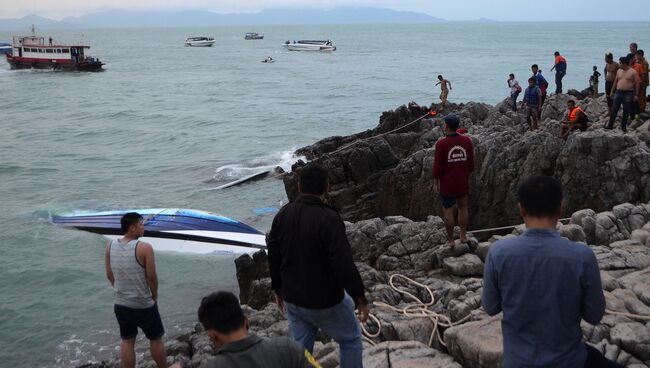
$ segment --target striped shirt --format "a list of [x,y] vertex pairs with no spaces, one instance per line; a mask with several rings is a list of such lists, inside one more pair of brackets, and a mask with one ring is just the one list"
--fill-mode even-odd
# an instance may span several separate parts
[[110,246],[110,264],[114,277],[114,286],[115,304],[131,308],[138,309],[148,308],[154,305],[152,295],[147,280],[145,266],[139,263],[136,254],[138,244],[138,240],[133,240],[127,243],[123,244],[116,240],[112,240]]

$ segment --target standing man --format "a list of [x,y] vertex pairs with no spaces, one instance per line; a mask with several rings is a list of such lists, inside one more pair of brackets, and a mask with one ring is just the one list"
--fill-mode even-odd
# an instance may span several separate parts
[[[293,338],[302,343],[309,352],[313,352],[314,341],[320,328],[340,345],[340,368],[362,368],[362,341],[359,321],[365,322],[369,312],[362,279],[354,263],[343,220],[336,211],[324,202],[329,189],[328,172],[316,163],[309,163],[298,172],[298,183],[299,197],[282,208],[274,218],[270,232],[267,237],[267,245],[272,285],[280,311],[285,310]],[[355,307],[359,313],[359,320],[354,313]]]
[[150,353],[159,368],[166,368],[166,354],[163,340],[164,330],[157,306],[157,295],[158,284],[153,249],[150,243],[138,241],[140,237],[144,235],[144,220],[140,214],[132,212],[124,215],[121,219],[121,229],[124,234],[122,238],[110,241],[106,246],[105,255],[105,265],[107,277],[114,289],[115,295],[114,311],[119,325],[121,340],[120,346],[122,367],[127,368],[134,368],[136,363],[135,344],[138,328],[142,329],[146,337],[150,342]]
[[451,82],[448,80],[444,79],[442,75],[438,75],[437,79],[440,81],[435,84],[436,86],[439,85],[441,86],[441,92],[440,96],[441,104],[441,109],[444,109],[447,103],[447,99],[449,91],[450,90],[452,89]]
[[617,72],[610,95],[613,99],[613,107],[610,116],[609,122],[605,129],[613,129],[616,118],[621,104],[623,104],[623,115],[621,123],[621,128],[623,132],[627,132],[627,124],[628,118],[633,108],[633,104],[637,102],[640,86],[639,77],[636,71],[629,66],[630,60],[626,57],[619,58],[620,68]]
[[474,154],[471,138],[457,133],[461,121],[454,113],[444,117],[444,127],[446,136],[436,142],[433,169],[433,187],[434,193],[438,193],[442,205],[447,234],[447,246],[454,246],[454,229],[455,225],[454,208],[458,206],[458,217],[460,229],[460,243],[467,243],[466,233],[469,219],[468,212],[469,177],[474,168]]
[[[647,88],[650,83],[649,72],[649,62],[645,59],[643,50],[637,50],[635,57],[636,62],[634,67],[639,75],[640,80],[640,84],[638,98],[638,103],[639,109],[637,112],[637,114],[645,112],[646,108],[647,101]],[[637,115],[637,119],[639,118]]]
[[565,58],[557,51],[554,53],[555,59],[554,65],[551,69],[552,72],[554,68],[556,72],[555,77],[556,88],[555,93],[560,95],[562,92],[562,78],[566,75],[567,63]]
[[619,64],[614,61],[612,52],[605,55],[605,60],[606,64],[604,69],[605,73],[605,91],[609,112],[611,114],[612,101],[611,94],[614,81],[616,77],[617,72],[619,68]]
[[596,256],[588,246],[563,238],[555,228],[562,213],[562,185],[552,177],[532,177],[519,186],[517,193],[520,213],[524,220],[527,229],[521,236],[497,241],[491,247],[488,253],[484,270],[482,304],[485,311],[492,316],[503,311],[502,329],[503,337],[503,368],[530,366],[562,368],[591,367],[621,367],[608,360],[596,349],[582,342],[581,319],[595,326],[601,321],[605,311],[605,300]]
[[529,131],[535,130],[538,128],[538,124],[542,102],[542,92],[540,88],[536,85],[536,80],[533,76],[527,80],[529,85],[525,90],[522,105],[526,107],[526,120],[529,127]]
[[541,108],[545,101],[548,87],[548,83],[544,77],[539,69],[537,64],[534,64],[530,67],[533,74],[532,78],[534,78],[536,86],[540,89],[541,93],[541,101],[538,112],[538,119],[541,119]]
[[517,104],[516,106],[518,95],[521,93],[522,89],[518,82],[515,78],[515,75],[511,73],[507,81],[508,85],[510,89],[510,95],[512,104],[512,108],[515,113],[517,110]]
[[638,45],[636,42],[632,42],[631,44],[630,42],[629,49],[630,53],[627,56],[630,61],[630,65],[631,67],[634,62],[634,58],[638,49]]

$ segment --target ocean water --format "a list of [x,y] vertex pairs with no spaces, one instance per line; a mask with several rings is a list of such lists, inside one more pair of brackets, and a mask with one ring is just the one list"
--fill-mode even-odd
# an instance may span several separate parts
[[[512,71],[524,82],[532,63],[539,63],[553,89],[553,51],[560,50],[569,62],[565,88],[585,89],[593,64],[602,72],[604,52],[624,55],[631,40],[650,51],[650,23],[446,23],[442,24],[261,27],[254,29],[266,36],[262,41],[244,41],[243,34],[252,29],[244,27],[102,30],[97,29],[43,32],[62,42],[82,42],[92,45],[91,51],[107,64],[102,73],[72,73],[41,71],[10,71],[4,62],[0,64],[0,200],[0,360],[5,366],[62,367],[116,356],[119,338],[112,311],[112,291],[104,275],[103,260],[104,239],[96,235],[57,228],[49,223],[50,214],[76,210],[92,210],[140,207],[177,207],[210,210],[248,223],[261,230],[268,230],[273,215],[256,216],[251,209],[278,205],[287,200],[281,181],[272,178],[220,191],[215,186],[276,165],[289,170],[295,149],[331,135],[344,135],[375,127],[381,113],[413,100],[425,106],[438,99],[435,76],[441,73],[452,82],[451,102],[474,100],[495,104],[507,96],[506,77]],[[159,253],[157,258],[160,286],[160,308],[169,336],[192,326],[201,296],[217,289],[237,290],[233,256]],[[330,38],[339,49],[331,54],[287,52],[280,45],[287,39]],[[213,48],[185,48],[185,37],[205,34],[217,38]],[[273,64],[260,63],[267,55],[277,59]],[[0,40],[11,40],[11,33],[0,31]],[[146,352],[146,343],[139,343],[139,353]]]

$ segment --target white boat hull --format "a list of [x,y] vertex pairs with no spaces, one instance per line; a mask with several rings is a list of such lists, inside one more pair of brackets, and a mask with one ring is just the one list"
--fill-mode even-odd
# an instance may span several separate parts
[[211,47],[214,43],[216,41],[196,41],[192,42],[186,42],[185,44],[186,46],[195,47]]
[[303,44],[285,44],[283,45],[287,50],[292,51],[318,51],[322,52],[335,51],[337,47],[326,45]]

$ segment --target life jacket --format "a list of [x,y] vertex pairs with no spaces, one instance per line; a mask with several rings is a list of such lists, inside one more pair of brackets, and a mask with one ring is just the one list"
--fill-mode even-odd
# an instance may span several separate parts
[[[585,131],[588,127],[589,118],[585,112],[579,107],[575,107],[570,110],[567,117],[569,124],[573,125],[574,124],[579,124],[582,131]],[[580,113],[578,116],[578,111]]]
[[579,107],[575,107],[568,112],[567,120],[572,124],[576,122],[578,112],[579,112],[584,116],[586,116],[584,111]]

